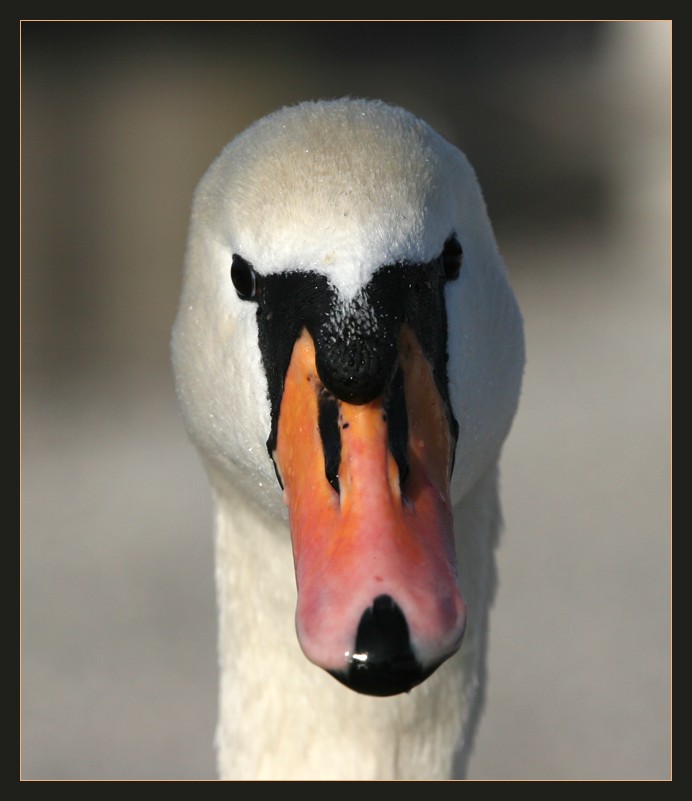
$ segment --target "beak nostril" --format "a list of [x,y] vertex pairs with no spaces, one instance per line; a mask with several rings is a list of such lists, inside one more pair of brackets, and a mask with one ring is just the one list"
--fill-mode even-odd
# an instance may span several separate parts
[[319,392],[318,409],[318,426],[322,443],[325,466],[325,475],[330,484],[336,492],[340,494],[339,470],[341,459],[341,435],[339,425],[339,408],[337,399],[330,393],[324,389]]
[[387,419],[388,439],[389,449],[396,461],[399,472],[399,486],[403,495],[409,473],[408,448],[409,426],[405,392],[403,371],[399,366],[387,390],[385,401],[385,410]]

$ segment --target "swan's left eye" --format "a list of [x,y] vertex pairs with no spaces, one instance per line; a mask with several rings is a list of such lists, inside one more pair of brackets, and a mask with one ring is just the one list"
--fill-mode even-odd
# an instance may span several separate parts
[[461,245],[457,239],[456,235],[452,235],[445,243],[443,251],[441,255],[441,262],[445,276],[449,280],[455,280],[459,275],[463,259],[463,253]]
[[238,297],[243,300],[251,300],[255,298],[257,291],[257,275],[252,265],[246,260],[237,254],[233,254],[231,269],[231,279],[236,290]]

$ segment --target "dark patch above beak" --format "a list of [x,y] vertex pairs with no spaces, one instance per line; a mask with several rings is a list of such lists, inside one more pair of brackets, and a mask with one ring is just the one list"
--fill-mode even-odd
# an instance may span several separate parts
[[326,276],[309,270],[263,275],[252,264],[237,254],[233,256],[232,279],[238,296],[257,305],[258,338],[267,380],[272,416],[272,427],[267,443],[269,454],[275,451],[278,416],[285,378],[295,341],[307,330],[315,342],[317,371],[326,390],[338,399],[353,404],[365,404],[386,393],[396,374],[399,332],[404,322],[413,330],[432,368],[438,391],[445,402],[451,427],[457,430],[449,399],[447,380],[447,320],[444,293],[445,283],[458,277],[462,256],[461,247],[456,237],[451,235],[438,258],[426,264],[398,263],[381,267],[352,300],[342,300]]

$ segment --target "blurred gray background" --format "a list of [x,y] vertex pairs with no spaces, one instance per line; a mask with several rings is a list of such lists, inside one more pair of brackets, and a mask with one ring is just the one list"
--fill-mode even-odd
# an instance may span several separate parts
[[346,95],[376,97],[408,107],[465,151],[476,168],[526,320],[528,360],[522,404],[502,462],[506,529],[499,553],[500,588],[491,621],[487,704],[470,768],[470,779],[662,780],[670,777],[670,162],[671,22],[269,23],[26,22],[22,24],[22,122],[21,779],[213,779],[212,743],[216,698],[211,492],[177,414],[168,359],[168,333],[175,315],[191,195],[198,179],[226,142],[259,116],[299,100]]

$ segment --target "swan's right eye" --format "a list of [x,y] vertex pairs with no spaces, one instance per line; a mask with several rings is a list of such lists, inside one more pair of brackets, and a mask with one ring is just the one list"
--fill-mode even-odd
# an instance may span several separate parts
[[441,263],[445,277],[449,280],[455,280],[459,276],[463,258],[463,250],[455,233],[445,242],[443,252],[441,255]]
[[246,260],[237,254],[233,254],[232,258],[231,273],[231,279],[237,294],[241,300],[252,300],[256,297],[257,291],[257,275],[252,265]]

